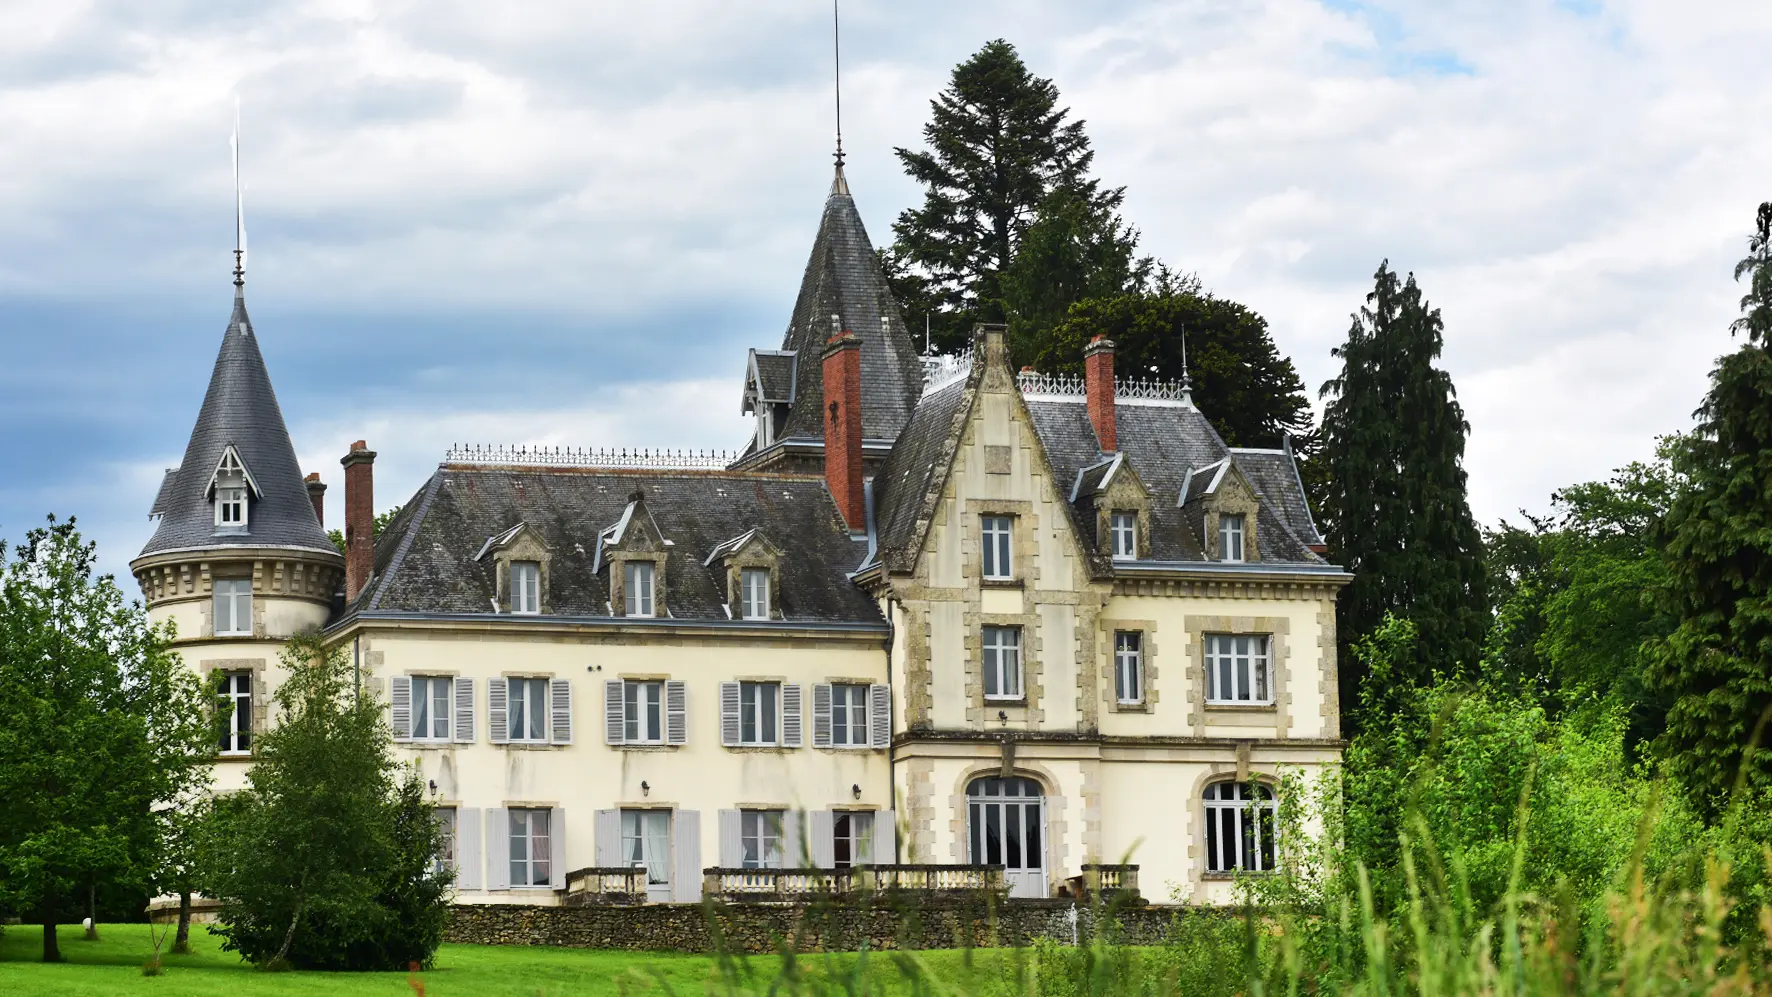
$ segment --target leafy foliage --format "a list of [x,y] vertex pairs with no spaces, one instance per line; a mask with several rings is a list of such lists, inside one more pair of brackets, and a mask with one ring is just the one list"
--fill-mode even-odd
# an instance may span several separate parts
[[1062,322],[1076,301],[1137,292],[1149,284],[1153,263],[1150,258],[1136,258],[1137,233],[1109,207],[1097,204],[1062,187],[1043,202],[1001,280],[1011,359],[1036,365],[1053,327]]
[[[386,527],[391,524],[401,511],[404,506],[396,505],[375,516],[372,525],[372,538],[378,538]],[[345,537],[343,531],[339,529],[332,529],[327,531],[328,538],[341,555],[347,554]]]

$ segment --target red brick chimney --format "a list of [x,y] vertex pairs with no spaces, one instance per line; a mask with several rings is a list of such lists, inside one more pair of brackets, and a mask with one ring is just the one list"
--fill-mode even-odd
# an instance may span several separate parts
[[373,565],[373,526],[374,520],[373,487],[373,464],[376,454],[368,449],[364,440],[353,442],[349,453],[341,461],[345,471],[346,602],[354,601],[368,581]]
[[828,340],[822,355],[825,454],[824,462],[827,485],[850,531],[859,532],[866,530],[863,484],[862,435],[860,392],[860,338],[850,331],[842,331]]
[[320,476],[317,472],[311,472],[306,477],[304,482],[318,522],[324,529],[324,496],[327,486],[321,481]]
[[1088,415],[1096,433],[1101,450],[1105,452],[1117,451],[1115,412],[1114,364],[1115,346],[1113,341],[1097,336],[1086,347],[1083,354],[1085,372],[1084,376]]

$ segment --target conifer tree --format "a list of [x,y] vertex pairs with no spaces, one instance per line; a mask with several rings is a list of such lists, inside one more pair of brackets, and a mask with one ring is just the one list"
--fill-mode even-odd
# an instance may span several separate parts
[[1421,683],[1435,671],[1467,672],[1476,666],[1488,618],[1481,538],[1468,506],[1462,458],[1468,429],[1449,374],[1435,366],[1443,345],[1443,324],[1439,311],[1428,306],[1412,274],[1404,281],[1384,262],[1376,272],[1374,289],[1353,321],[1346,342],[1332,352],[1344,362],[1340,376],[1324,384],[1325,411],[1321,442],[1328,480],[1318,511],[1331,549],[1329,558],[1354,572],[1354,581],[1340,594],[1338,606],[1342,703],[1357,704],[1363,669],[1347,648],[1373,631],[1388,612],[1413,624],[1420,637],[1413,671],[1397,677]]
[[1676,465],[1687,475],[1688,487],[1675,499],[1664,521],[1663,540],[1671,579],[1663,597],[1679,622],[1671,635],[1651,643],[1648,657],[1651,683],[1672,699],[1661,744],[1674,772],[1713,816],[1723,807],[1739,773],[1753,790],[1772,786],[1772,760],[1762,731],[1758,752],[1743,766],[1744,756],[1759,724],[1772,708],[1772,355],[1772,204],[1761,204],[1747,257],[1736,266],[1735,278],[1749,278],[1741,316],[1732,327],[1748,339],[1739,350],[1719,360],[1712,372],[1711,387],[1698,413],[1700,426]]

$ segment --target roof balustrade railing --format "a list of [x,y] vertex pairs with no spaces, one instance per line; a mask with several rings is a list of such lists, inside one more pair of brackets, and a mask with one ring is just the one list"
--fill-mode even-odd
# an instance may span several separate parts
[[720,450],[644,448],[600,448],[545,446],[455,444],[446,451],[445,463],[501,466],[576,467],[647,470],[662,469],[723,470],[738,458],[738,453]]

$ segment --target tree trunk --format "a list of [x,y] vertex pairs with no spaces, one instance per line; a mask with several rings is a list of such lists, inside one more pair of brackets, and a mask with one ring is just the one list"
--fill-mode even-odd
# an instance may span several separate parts
[[287,964],[287,955],[292,945],[293,940],[305,903],[305,899],[299,900],[296,909],[279,951],[272,961],[280,967]]
[[184,890],[179,893],[180,905],[176,932],[172,952],[178,954],[188,954],[190,950],[189,939],[189,932],[191,916],[191,894],[189,890]]
[[43,950],[42,961],[46,963],[57,963],[62,961],[57,938],[55,918],[53,913],[45,913],[43,917]]

